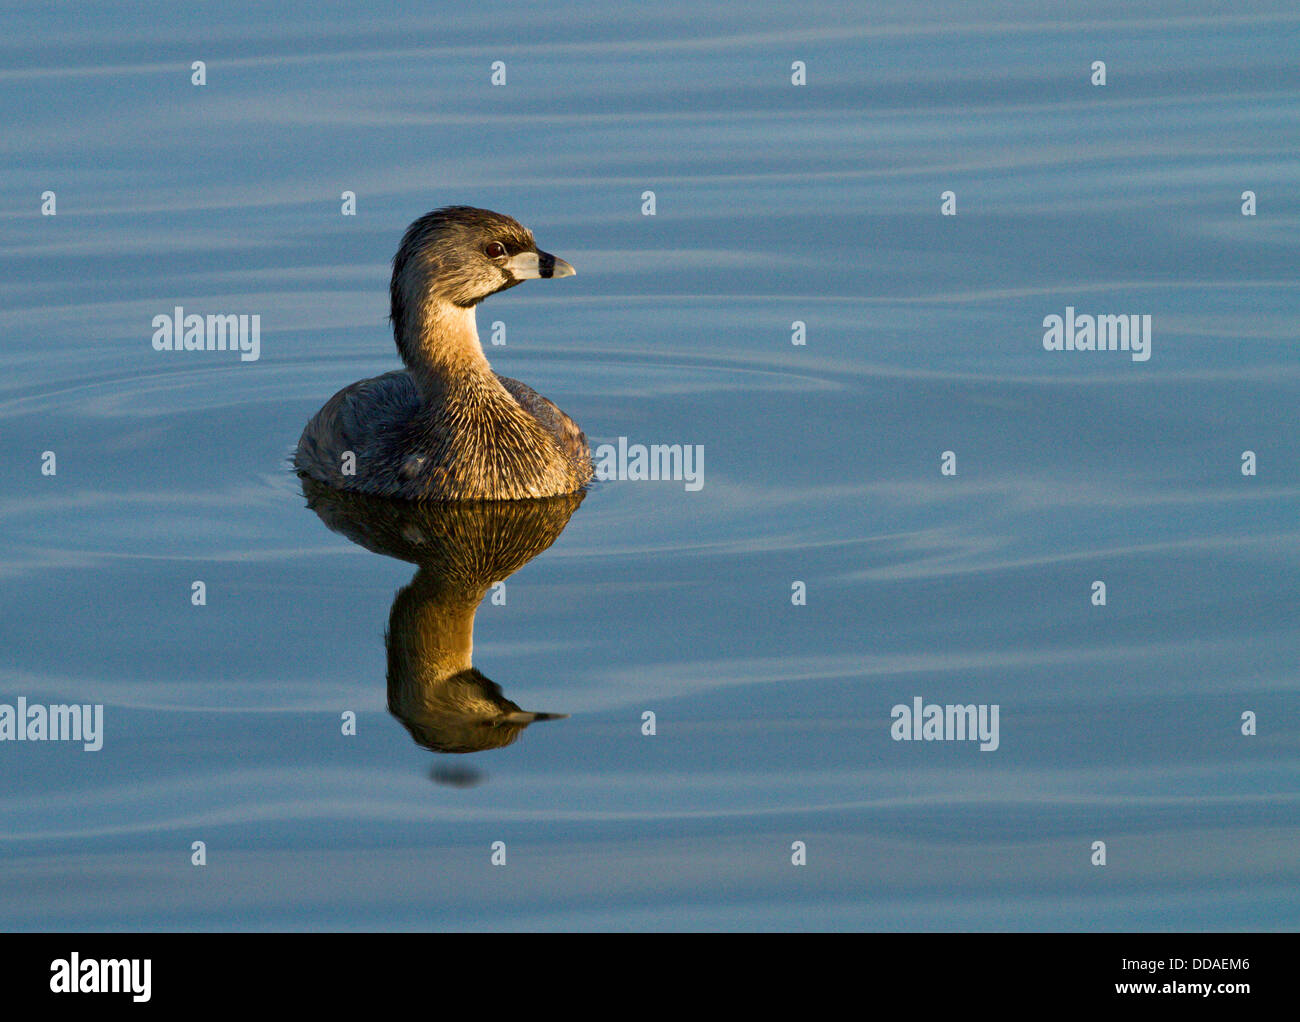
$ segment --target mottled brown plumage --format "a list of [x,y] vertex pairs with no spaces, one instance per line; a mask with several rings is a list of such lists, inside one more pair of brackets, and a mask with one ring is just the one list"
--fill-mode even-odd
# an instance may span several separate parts
[[354,383],[335,394],[306,426],[298,446],[294,466],[314,479],[340,489],[411,500],[522,499],[560,495],[580,491],[593,475],[585,434],[557,406],[522,383],[493,373],[477,336],[474,308],[481,299],[531,278],[573,275],[572,266],[536,248],[531,232],[508,216],[469,207],[447,207],[425,215],[408,228],[394,261],[390,299],[395,342],[407,369]]

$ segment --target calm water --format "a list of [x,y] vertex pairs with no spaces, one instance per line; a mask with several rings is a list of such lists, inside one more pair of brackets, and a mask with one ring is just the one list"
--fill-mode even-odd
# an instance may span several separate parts
[[[662,5],[588,10],[571,3],[339,9],[133,5],[51,19],[44,4],[8,4],[0,37],[0,247],[0,701],[103,703],[104,746],[0,742],[0,925],[7,929],[587,928],[1176,929],[1300,927],[1300,588],[1296,242],[1300,218],[1300,17],[1293,4],[1164,3],[1168,17],[1109,2],[965,4],[952,0],[870,11],[857,4]],[[311,511],[285,460],[308,417],[340,386],[398,365],[386,321],[388,262],[408,221],[450,201],[516,214],[580,276],[526,284],[480,307],[480,332],[507,326],[492,365],[552,397],[599,443],[702,444],[705,483],[610,481],[595,486],[550,544],[477,609],[472,663],[517,706],[571,716],[531,725],[509,747],[459,756],[429,752],[388,709],[390,613],[400,591],[426,609],[449,597],[432,570],[358,546]],[[151,319],[175,308],[261,315],[261,357],[153,351]],[[914,700],[1000,707],[1000,746],[891,739],[891,708]],[[1151,315],[1152,354],[1044,351],[1043,318],[1081,313]],[[397,533],[402,544],[442,534],[428,524]],[[456,582],[473,604],[489,579]],[[1092,61],[1106,61],[1107,85],[1090,85]]]

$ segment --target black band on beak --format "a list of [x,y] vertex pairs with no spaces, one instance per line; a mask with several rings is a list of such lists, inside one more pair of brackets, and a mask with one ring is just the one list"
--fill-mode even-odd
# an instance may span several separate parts
[[554,255],[540,251],[538,253],[538,264],[539,274],[541,278],[551,278],[554,274],[556,259]]

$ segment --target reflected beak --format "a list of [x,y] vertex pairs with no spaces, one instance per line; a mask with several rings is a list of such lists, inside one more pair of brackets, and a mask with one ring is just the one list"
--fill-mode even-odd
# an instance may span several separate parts
[[557,278],[577,275],[576,271],[570,263],[549,253],[539,251],[518,253],[504,263],[504,268],[517,280],[540,278]]
[[527,725],[537,721],[545,721],[567,719],[569,714],[534,712],[520,710],[504,714],[497,719],[496,724],[508,724]]

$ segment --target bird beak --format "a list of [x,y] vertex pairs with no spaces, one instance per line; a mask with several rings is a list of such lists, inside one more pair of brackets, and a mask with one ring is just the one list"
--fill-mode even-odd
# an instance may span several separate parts
[[501,724],[508,724],[527,725],[537,721],[545,721],[567,719],[569,714],[548,713],[524,711],[515,711],[500,716],[496,723]]
[[517,280],[540,278],[556,278],[576,275],[576,271],[570,263],[549,253],[538,251],[528,251],[517,254],[504,263],[505,269]]

